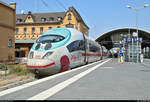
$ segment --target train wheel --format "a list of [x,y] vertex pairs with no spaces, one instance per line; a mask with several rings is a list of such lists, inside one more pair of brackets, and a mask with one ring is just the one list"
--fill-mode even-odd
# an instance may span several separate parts
[[63,56],[60,61],[61,63],[61,68],[60,72],[62,72],[66,71],[70,69],[70,65],[69,58],[67,56]]
[[42,76],[38,74],[35,74],[35,78],[38,79],[42,78]]

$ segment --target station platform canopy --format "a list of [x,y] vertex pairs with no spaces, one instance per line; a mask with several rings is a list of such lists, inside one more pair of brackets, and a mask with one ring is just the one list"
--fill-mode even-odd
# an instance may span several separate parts
[[15,42],[16,44],[21,43],[25,44],[28,43],[32,43],[32,44],[37,40],[15,40]]
[[[112,46],[116,43],[121,43],[119,42],[123,40],[123,38],[131,37],[130,38],[134,37],[133,36],[133,33],[137,31],[137,29],[133,27],[127,27],[123,28],[120,28],[111,30],[102,34],[101,36],[96,39],[96,40],[99,44],[103,45],[109,50],[114,47]],[[142,42],[142,48],[149,47],[150,47],[150,32],[142,29],[138,29],[138,37],[142,38],[143,39]]]

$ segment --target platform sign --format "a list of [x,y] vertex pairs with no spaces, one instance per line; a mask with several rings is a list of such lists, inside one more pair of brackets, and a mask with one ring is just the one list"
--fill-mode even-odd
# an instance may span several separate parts
[[138,41],[139,42],[141,43],[142,42],[142,38],[125,38],[122,40],[126,43],[129,43],[134,42],[134,43]]
[[144,40],[141,38],[139,38],[138,41],[141,42]]
[[137,38],[133,38],[133,42],[137,42]]
[[126,41],[130,42],[133,40],[131,38],[127,38],[128,40]]

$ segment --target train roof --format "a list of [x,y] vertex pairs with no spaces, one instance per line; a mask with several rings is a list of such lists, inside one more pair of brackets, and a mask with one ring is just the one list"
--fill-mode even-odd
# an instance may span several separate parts
[[[78,39],[82,38],[83,37],[83,33],[73,28],[57,28],[49,30],[42,35],[60,35],[66,38],[69,36],[73,36],[71,38],[75,40]],[[97,43],[97,44],[99,43],[95,42],[94,38],[91,37],[84,34],[85,38],[92,43]]]
[[64,28],[57,28],[49,30],[42,35],[60,35],[66,38],[67,36],[71,35],[71,33],[68,29]]

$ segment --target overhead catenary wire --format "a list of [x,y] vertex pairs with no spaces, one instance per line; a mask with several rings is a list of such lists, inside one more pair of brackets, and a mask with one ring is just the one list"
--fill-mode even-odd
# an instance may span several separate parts
[[43,4],[47,7],[48,7],[48,4],[43,0],[41,0]]
[[[83,16],[87,18],[86,13],[83,11],[86,10],[82,7],[81,9],[80,5],[75,1],[77,0],[72,0],[73,4],[76,5],[82,14]],[[92,28],[92,30],[95,29],[96,29],[96,25],[92,23],[94,22],[93,21],[89,21],[91,20],[85,22],[92,24],[92,27],[91,26],[90,29]],[[96,32],[95,33],[96,35]]]
[[[82,14],[83,15],[86,17],[87,17],[85,12],[83,11],[85,10],[82,6],[82,9],[79,4],[78,6],[78,3],[74,0],[73,1],[74,5],[76,5]],[[93,22],[94,21],[90,22],[92,21],[88,21],[92,24]],[[94,25],[93,28],[96,28],[96,25]]]
[[[45,5],[43,6],[48,7],[46,8],[51,10],[53,8],[49,7],[48,3],[47,3],[43,0],[40,1]],[[39,8],[38,4],[38,0],[35,0],[35,10],[37,13],[39,9],[38,6]]]
[[[58,0],[55,0],[59,6],[61,6],[66,12],[67,10],[66,8],[63,4],[63,3]],[[42,3],[49,9],[50,9],[48,3],[45,2],[47,1],[41,0]]]
[[47,3],[43,0],[41,0],[44,5],[49,9],[53,9],[47,4],[49,3]]
[[66,7],[62,4],[64,3],[62,3],[58,0],[56,0],[57,3],[66,11],[67,11]]

